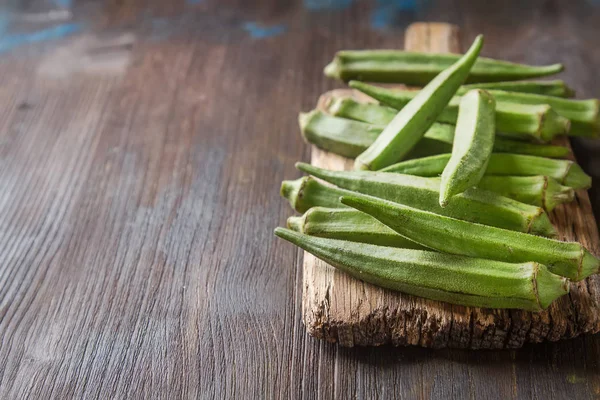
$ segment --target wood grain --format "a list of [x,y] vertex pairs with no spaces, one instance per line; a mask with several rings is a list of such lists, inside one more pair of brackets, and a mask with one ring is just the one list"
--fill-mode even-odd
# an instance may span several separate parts
[[[447,21],[462,26],[461,44],[465,46],[479,33],[485,34],[484,55],[533,64],[564,61],[568,70],[560,77],[576,88],[580,97],[599,97],[600,89],[596,67],[600,62],[596,28],[600,25],[600,8],[585,0],[417,1],[415,10],[386,8],[386,26],[372,26],[377,9],[392,2],[309,0],[208,0],[198,1],[131,0],[9,1],[18,8],[9,15],[24,13],[41,18],[44,12],[71,4],[72,21],[82,24],[82,32],[65,39],[28,44],[0,54],[0,378],[0,399],[354,399],[595,399],[600,392],[600,335],[585,335],[575,339],[527,345],[517,351],[469,351],[388,346],[347,348],[308,336],[302,321],[302,253],[272,235],[273,227],[284,224],[292,210],[278,195],[280,181],[301,176],[293,162],[310,159],[310,147],[303,143],[297,124],[297,112],[312,109],[320,93],[345,86],[323,76],[322,69],[335,51],[346,48],[402,48],[405,27],[416,20]],[[58,60],[62,50],[87,38],[115,39],[134,37],[129,62],[122,71],[78,70],[59,78],[42,70],[48,57]],[[595,177],[591,203],[600,214],[599,144],[593,141],[573,141],[579,163]],[[254,39],[243,27],[249,21],[264,27],[283,25],[287,31],[275,36]],[[23,24],[18,29],[43,29],[53,22]],[[106,63],[107,54],[96,51],[97,58]],[[333,3],[350,5],[327,10]],[[308,7],[320,1],[326,8]],[[462,332],[451,331],[457,341]]]
[[[437,348],[449,347],[479,349],[484,348],[518,348],[527,342],[554,341],[600,331],[600,276],[593,276],[581,282],[571,284],[570,294],[560,299],[543,312],[535,313],[513,310],[497,310],[466,307],[433,301],[380,288],[352,278],[306,252],[304,256],[304,287],[303,300],[304,322],[310,335],[345,346],[394,344],[393,345],[414,345]],[[551,220],[557,229],[562,240],[577,240],[598,255],[600,243],[596,224],[587,222],[595,220],[587,191],[579,190],[573,203],[558,207],[551,214]],[[415,23],[406,29],[405,48],[413,51],[460,52],[457,26],[440,23]],[[311,164],[334,170],[352,169],[353,161],[312,147]],[[326,112],[325,105],[332,96],[353,97],[359,100],[365,100],[359,92],[347,89],[329,92],[321,96],[317,107]],[[558,139],[561,144],[570,146],[567,138]]]

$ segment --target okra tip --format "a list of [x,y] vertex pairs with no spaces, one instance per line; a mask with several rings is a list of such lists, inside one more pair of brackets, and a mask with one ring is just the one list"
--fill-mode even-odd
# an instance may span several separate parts
[[[354,80],[352,80],[348,82],[348,85],[352,88],[356,89],[362,92],[366,89],[372,88],[375,86],[370,85],[360,81]],[[369,93],[363,92],[367,94]]]
[[440,186],[439,203],[440,207],[445,208],[448,204],[450,200],[450,198],[455,194],[444,185],[443,184]]
[[560,63],[555,63],[557,64],[546,65],[548,66],[540,66],[535,68],[542,73],[544,75],[550,75],[559,73],[564,71],[564,65]]
[[301,171],[312,175],[315,172],[319,170],[319,168],[303,162],[296,162],[295,164],[295,168]]
[[302,234],[282,227],[278,227],[273,231],[276,236],[288,241],[293,244],[302,248],[305,248],[302,238],[305,236]]
[[542,264],[535,263],[536,265],[533,282],[534,291],[538,301],[541,310],[545,310],[553,301],[569,292],[569,280],[566,278],[552,273]]

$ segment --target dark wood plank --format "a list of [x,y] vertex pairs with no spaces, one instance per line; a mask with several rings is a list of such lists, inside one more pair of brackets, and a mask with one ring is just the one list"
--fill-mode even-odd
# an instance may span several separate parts
[[[600,342],[596,336],[502,352],[435,351],[416,348],[340,348],[308,337],[301,321],[301,253],[272,237],[271,230],[290,214],[289,207],[277,197],[279,181],[299,176],[292,166],[297,159],[308,160],[309,152],[297,131],[296,112],[311,108],[320,93],[342,85],[324,79],[320,71],[336,49],[402,46],[405,25],[416,20],[448,21],[462,26],[464,46],[480,31],[487,35],[485,54],[534,63],[562,59],[570,68],[563,76],[585,96],[598,96],[600,89],[595,67],[600,61],[596,43],[600,12],[590,1],[506,1],[487,4],[471,0],[415,2],[415,9],[389,9],[390,20],[374,18],[375,2],[348,1],[349,6],[333,10],[309,10],[309,1],[279,1],[205,0],[201,2],[73,1],[73,20],[83,23],[82,34],[16,48],[0,56],[0,186],[0,346],[0,398],[358,398],[578,398],[596,398],[600,392]],[[40,66],[53,52],[90,35],[117,37],[125,32],[135,36],[127,69],[109,70],[100,62],[61,78],[40,72]],[[597,216],[600,167],[594,159],[598,145],[587,141],[576,141],[577,158],[596,177],[591,199]],[[252,21],[260,27],[285,26],[286,31],[255,39],[243,26]]]

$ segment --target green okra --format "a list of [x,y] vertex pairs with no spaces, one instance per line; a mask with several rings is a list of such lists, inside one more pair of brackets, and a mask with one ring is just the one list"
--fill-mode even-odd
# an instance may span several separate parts
[[[319,110],[314,110],[308,113],[302,113],[299,117],[299,122],[302,134],[306,142],[313,144],[322,149],[349,158],[354,158],[363,152],[373,143],[384,127],[332,116],[326,114]],[[421,157],[451,151],[452,138],[454,134],[454,126],[446,124],[435,123],[429,128],[424,137],[406,157],[410,158]]]
[[559,98],[551,96],[527,93],[517,93],[499,90],[489,90],[498,103],[511,103],[525,105],[529,105],[548,104],[559,115],[570,120],[571,124],[569,134],[572,136],[579,136],[596,137],[600,135],[600,100],[596,99],[579,100]]
[[[545,142],[552,140],[557,135],[568,134],[570,127],[570,121],[556,112],[552,107],[546,104],[521,104],[498,101],[496,105],[496,129],[504,134],[524,139],[532,139]],[[390,89],[370,85],[356,81],[351,81],[350,86],[372,97],[385,105],[401,110],[414,98],[420,93],[419,91]],[[448,102],[446,107],[438,116],[437,121],[447,123],[455,124],[458,117],[458,108],[460,101],[460,96],[455,96]]]
[[[585,189],[590,187],[592,182],[591,177],[585,173],[575,161],[554,159],[525,155],[505,153],[493,153],[490,158],[485,174],[486,176],[493,175],[531,176],[544,175],[555,179],[561,184],[576,189]],[[381,172],[393,172],[424,177],[432,177],[440,175],[450,158],[450,154],[440,154],[401,162],[386,168]]]
[[531,262],[517,264],[411,249],[404,249],[309,236],[282,228],[275,228],[275,235],[292,243],[344,272],[358,279],[375,285],[413,295],[466,306],[497,308],[512,308],[536,311],[546,309],[554,300],[569,292],[568,280],[552,273],[542,264]]
[[445,207],[452,197],[478,184],[484,174],[493,149],[495,136],[495,100],[489,93],[480,89],[474,89],[463,96],[461,101],[451,156],[442,173],[439,200],[440,206]]
[[[328,108],[328,112],[335,116],[381,126],[388,124],[395,115],[395,110],[388,107],[369,103],[360,103],[350,98],[345,98],[337,97],[330,100]],[[529,143],[504,137],[496,136],[494,147],[494,152],[525,154],[543,157],[558,158],[564,158],[571,155],[569,147],[536,143]],[[431,128],[443,126],[447,128],[443,130],[434,129],[436,136],[432,136],[432,129],[428,130],[424,137],[439,140],[451,144],[454,136],[454,126],[448,124],[434,123]],[[340,137],[341,133],[335,136]]]
[[358,210],[367,213],[405,237],[429,248],[447,253],[514,263],[533,261],[546,265],[550,272],[578,281],[598,272],[600,265],[600,260],[594,256],[578,242],[565,242],[465,221],[440,215],[380,199],[363,196],[342,197],[341,202]]
[[473,89],[496,90],[501,90],[511,92],[528,93],[567,98],[575,96],[575,91],[571,88],[562,80],[552,80],[550,81],[511,81],[501,82],[479,83],[463,85],[458,91],[457,94],[461,95]]
[[355,159],[355,169],[364,170],[378,170],[399,161],[408,154],[435,121],[437,117],[444,109],[465,79],[478,56],[483,44],[483,36],[479,35],[469,50],[455,63],[443,71],[422,89],[394,118],[385,128],[370,147]]
[[301,113],[298,118],[302,134],[306,142],[313,144],[320,148],[348,158],[354,158],[363,152],[372,144],[382,131],[383,127],[346,119],[329,116],[318,110],[314,110],[308,113]]
[[545,176],[484,176],[479,183],[477,187],[484,190],[492,191],[501,195],[524,203],[533,205],[544,208],[548,212],[553,210],[558,205],[573,201],[575,194],[573,188],[561,185],[556,179]]
[[293,216],[288,218],[287,223],[288,228],[307,235],[365,243],[402,248],[419,249],[423,251],[424,247],[403,237],[374,218],[362,212],[352,209],[312,207],[301,216]]
[[[438,74],[460,59],[460,55],[453,54],[424,53],[393,50],[349,50],[337,52],[332,62],[324,68],[325,76],[345,81],[356,80],[385,83],[400,83],[417,86],[423,86],[430,82]],[[467,83],[511,81],[540,77],[556,74],[563,70],[562,64],[556,64],[544,66],[534,66],[519,64],[487,58],[479,57],[466,79]]]
[[398,112],[396,109],[382,105],[373,103],[361,103],[349,97],[331,97],[327,103],[327,110],[331,115],[377,125],[385,126],[391,122]]
[[523,232],[528,232],[551,237],[558,235],[548,217],[542,208],[526,204],[504,197],[492,192],[473,188],[455,197],[447,207],[443,208],[439,206],[439,180],[429,179],[414,176],[391,173],[360,171],[331,171],[303,163],[297,163],[296,167],[300,170],[344,189],[382,198],[399,203],[456,218]]
[[[574,189],[559,184],[555,179],[544,176],[484,176],[477,187],[520,202],[543,208],[547,211],[552,211],[557,205],[570,202],[574,199]],[[310,177],[306,176],[292,181],[283,181],[281,192],[282,196],[288,200],[293,209],[302,213],[313,207],[341,208],[345,207],[339,201],[339,196],[351,193],[350,191],[323,184]],[[433,186],[439,187],[439,178],[424,178]]]
[[281,196],[288,200],[292,208],[298,212],[303,213],[313,207],[318,206],[332,208],[338,208],[345,207],[339,201],[340,196],[351,194],[350,191],[327,185],[325,185],[310,177],[303,177],[296,180],[283,181],[281,187],[280,192]]

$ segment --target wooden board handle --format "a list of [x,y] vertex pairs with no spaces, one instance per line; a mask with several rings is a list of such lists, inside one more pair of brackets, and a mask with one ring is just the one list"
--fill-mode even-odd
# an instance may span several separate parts
[[408,51],[428,52],[439,53],[461,53],[459,31],[457,26],[445,23],[424,23],[420,22],[411,24],[406,30],[405,37],[405,43],[404,48]]

